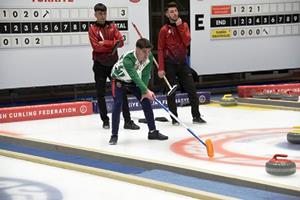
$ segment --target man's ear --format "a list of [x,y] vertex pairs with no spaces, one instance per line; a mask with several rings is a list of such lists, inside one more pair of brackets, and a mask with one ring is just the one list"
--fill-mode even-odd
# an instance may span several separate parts
[[166,10],[165,15],[168,19],[169,18],[169,14]]

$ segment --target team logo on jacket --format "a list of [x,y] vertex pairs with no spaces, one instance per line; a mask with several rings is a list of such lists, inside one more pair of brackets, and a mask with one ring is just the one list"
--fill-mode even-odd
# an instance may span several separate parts
[[123,87],[121,86],[123,85],[119,82],[116,82],[116,86],[119,88]]

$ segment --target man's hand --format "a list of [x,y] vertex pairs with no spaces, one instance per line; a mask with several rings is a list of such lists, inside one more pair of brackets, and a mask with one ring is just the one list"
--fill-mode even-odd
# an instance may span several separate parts
[[100,41],[98,42],[100,46],[103,46],[104,42],[105,41]]
[[142,95],[141,100],[139,101],[141,101],[145,98],[147,98],[152,101],[156,98],[155,94],[150,90],[148,89],[146,93]]
[[119,40],[115,40],[114,38],[114,47],[113,47],[111,55],[115,54],[117,50],[117,47],[118,49],[120,45],[120,41]]
[[158,70],[158,74],[159,78],[163,78],[165,75],[165,71],[163,70],[159,71]]
[[178,26],[182,24],[182,22],[181,18],[178,18],[176,22],[176,26]]

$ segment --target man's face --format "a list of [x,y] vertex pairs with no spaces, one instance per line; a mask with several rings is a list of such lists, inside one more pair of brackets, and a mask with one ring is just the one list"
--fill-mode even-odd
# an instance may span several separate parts
[[147,60],[150,54],[151,50],[151,48],[142,48],[144,49],[137,48],[138,58],[140,62],[143,62]]
[[168,20],[174,21],[176,22],[179,16],[179,13],[176,7],[172,7],[168,8],[168,10],[166,12],[166,16],[170,19]]
[[106,11],[97,11],[95,12],[95,16],[97,20],[97,22],[98,22],[102,24],[106,21],[107,13]]

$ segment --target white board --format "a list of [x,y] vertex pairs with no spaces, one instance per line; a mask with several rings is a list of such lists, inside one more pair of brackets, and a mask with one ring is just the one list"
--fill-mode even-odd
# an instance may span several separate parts
[[[0,89],[72,84],[89,83],[94,82],[92,68],[92,49],[89,42],[87,31],[89,23],[95,21],[93,6],[100,1],[72,0],[1,0],[0,5]],[[132,22],[137,25],[144,37],[149,37],[149,24],[148,1],[110,0],[101,0],[108,8],[108,19],[116,22],[125,39],[125,46],[119,50],[119,55],[134,48],[138,35],[132,26]]]
[[300,68],[300,0],[233,0],[229,1],[221,0],[190,0],[191,34],[192,38],[191,43],[191,66],[201,75],[241,72],[286,69]]

